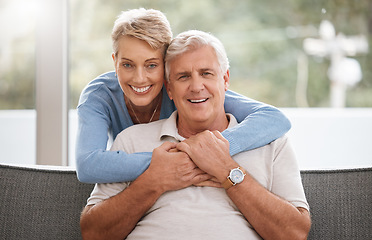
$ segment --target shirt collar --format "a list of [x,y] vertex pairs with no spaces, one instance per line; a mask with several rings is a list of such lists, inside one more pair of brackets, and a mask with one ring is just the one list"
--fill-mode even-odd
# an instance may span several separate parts
[[[173,112],[169,118],[165,120],[165,121],[161,128],[160,135],[160,139],[161,139],[168,136],[173,138],[177,140],[177,141],[181,141],[185,140],[185,138],[178,134],[177,123],[177,117],[178,115],[177,110]],[[228,113],[226,114],[229,119],[229,123],[228,128],[230,128],[236,126],[238,123],[235,117],[231,114]]]

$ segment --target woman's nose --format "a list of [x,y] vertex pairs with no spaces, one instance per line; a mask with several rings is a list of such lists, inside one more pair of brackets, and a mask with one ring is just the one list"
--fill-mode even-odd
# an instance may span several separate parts
[[134,82],[138,83],[142,83],[146,81],[146,75],[144,69],[139,67],[139,68],[136,69],[136,72],[134,78]]

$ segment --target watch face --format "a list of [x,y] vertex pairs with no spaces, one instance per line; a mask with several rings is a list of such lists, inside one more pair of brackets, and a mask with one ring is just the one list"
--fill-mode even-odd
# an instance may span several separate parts
[[243,172],[239,169],[233,169],[230,174],[230,179],[236,184],[241,183],[243,181],[244,177],[244,176]]

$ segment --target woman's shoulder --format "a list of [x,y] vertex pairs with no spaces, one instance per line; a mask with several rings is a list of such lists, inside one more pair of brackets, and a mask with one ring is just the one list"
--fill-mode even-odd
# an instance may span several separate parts
[[117,95],[117,94],[122,95],[122,91],[119,84],[114,71],[112,71],[100,75],[86,85],[81,94],[79,102],[79,105],[85,102],[90,98],[94,96],[96,96],[100,98],[105,98],[105,96],[111,98]]
[[120,87],[119,83],[114,71],[109,71],[111,72],[107,72],[98,76],[90,82],[87,85],[83,91],[87,90],[85,89],[94,90],[99,89],[103,87],[104,88],[115,90]]

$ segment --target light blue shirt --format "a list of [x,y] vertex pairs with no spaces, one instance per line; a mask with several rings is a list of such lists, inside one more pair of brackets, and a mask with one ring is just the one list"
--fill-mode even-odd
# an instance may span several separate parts
[[[123,92],[113,71],[99,76],[88,84],[81,94],[78,107],[78,128],[76,146],[77,175],[80,181],[90,183],[101,183],[133,181],[147,169],[151,161],[151,152],[128,154],[122,151],[106,151],[109,135],[113,140],[123,130],[133,124],[125,104]],[[223,136],[229,141],[231,155],[263,146],[284,135],[290,129],[291,124],[281,111],[274,107],[248,98],[232,91],[228,90],[225,95],[225,111],[234,115],[240,124],[223,132]],[[168,118],[176,108],[173,102],[168,96],[163,86],[163,96],[160,115],[160,119]]]

